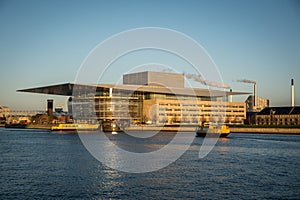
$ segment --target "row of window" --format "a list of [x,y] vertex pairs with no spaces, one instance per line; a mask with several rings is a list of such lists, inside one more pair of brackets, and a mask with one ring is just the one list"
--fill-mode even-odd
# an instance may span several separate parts
[[281,125],[300,125],[300,120],[297,118],[292,118],[288,117],[284,118],[262,118],[258,117],[257,119],[257,123],[260,125],[268,124]]
[[[207,110],[191,109],[180,109],[164,108],[159,108],[159,111],[164,112],[169,112],[167,111],[172,112],[172,111],[183,112],[210,112],[208,113],[213,112],[225,112],[225,110]],[[227,113],[244,113],[244,110],[226,110]]]
[[187,104],[171,103],[159,103],[160,106],[166,106],[171,107],[169,106],[174,106],[181,107],[179,106],[186,107],[197,107],[214,108],[240,108],[244,109],[246,107],[243,105],[209,105],[205,104],[203,105],[191,104]]

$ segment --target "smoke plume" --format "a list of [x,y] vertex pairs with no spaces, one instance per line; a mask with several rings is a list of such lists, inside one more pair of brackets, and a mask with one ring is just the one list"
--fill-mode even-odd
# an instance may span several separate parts
[[188,79],[192,79],[197,82],[201,83],[201,84],[214,87],[223,88],[229,89],[231,87],[225,84],[222,84],[215,82],[204,80],[201,76],[196,74],[192,74],[186,73],[185,76]]
[[237,82],[247,83],[256,84],[256,82],[252,80],[244,79],[239,79],[241,80],[237,80]]

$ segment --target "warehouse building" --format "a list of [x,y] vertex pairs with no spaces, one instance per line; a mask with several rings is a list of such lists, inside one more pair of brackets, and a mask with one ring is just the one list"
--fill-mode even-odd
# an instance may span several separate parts
[[300,106],[292,106],[288,107],[268,107],[264,109],[256,115],[256,121],[257,125],[290,125],[288,126],[300,125]]

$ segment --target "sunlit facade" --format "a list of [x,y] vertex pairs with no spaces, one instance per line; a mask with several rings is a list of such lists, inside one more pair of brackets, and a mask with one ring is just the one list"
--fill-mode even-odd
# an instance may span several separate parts
[[[252,95],[250,95],[245,102],[246,102],[247,108],[247,112],[259,112],[264,109],[264,108],[269,107],[270,101],[267,99],[259,97],[256,97],[256,98]],[[256,100],[256,103],[253,102]]]

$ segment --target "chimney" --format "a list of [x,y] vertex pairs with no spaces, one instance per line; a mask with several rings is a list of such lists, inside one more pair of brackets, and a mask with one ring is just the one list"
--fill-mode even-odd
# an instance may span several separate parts
[[291,106],[294,107],[294,81],[295,80],[291,79]]
[[[229,102],[232,102],[232,94],[229,95]],[[232,89],[230,89],[230,94],[232,92]]]
[[49,122],[51,123],[53,119],[53,99],[48,99],[47,102],[47,114],[49,118]]
[[257,104],[257,92],[256,83],[254,83],[254,87],[253,98],[253,106],[254,108]]

